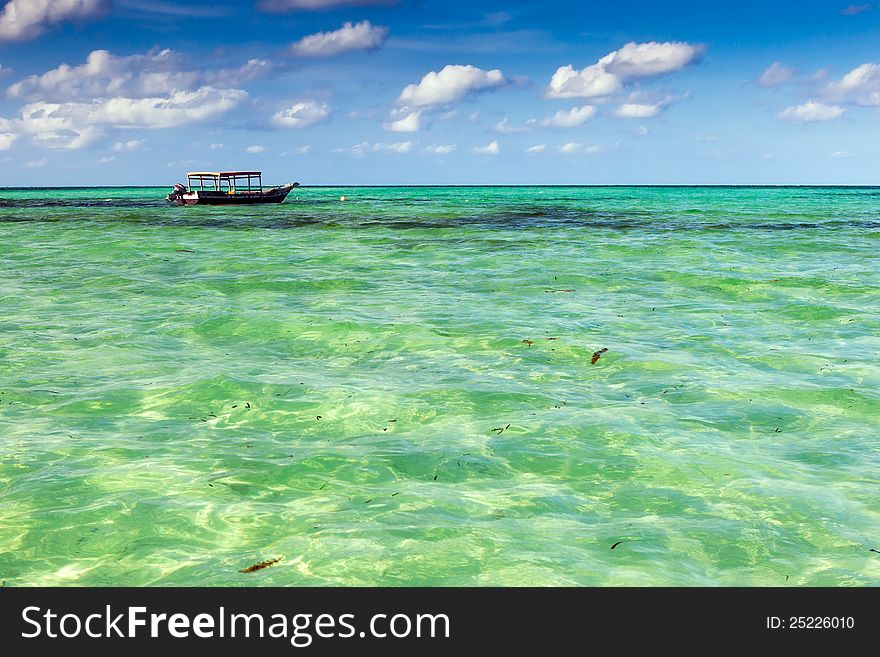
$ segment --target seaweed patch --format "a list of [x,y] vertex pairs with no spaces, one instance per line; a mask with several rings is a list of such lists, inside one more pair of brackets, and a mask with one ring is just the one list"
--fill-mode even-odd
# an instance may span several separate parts
[[276,558],[259,562],[252,565],[239,571],[239,572],[244,573],[250,573],[262,570],[271,566],[277,563],[281,560],[281,556]]
[[593,366],[601,357],[605,353],[609,350],[606,348],[602,348],[597,351],[593,353],[590,361]]

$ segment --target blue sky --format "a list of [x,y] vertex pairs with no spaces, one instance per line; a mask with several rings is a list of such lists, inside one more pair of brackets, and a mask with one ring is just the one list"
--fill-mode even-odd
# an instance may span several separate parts
[[0,185],[174,184],[189,169],[260,168],[267,182],[297,180],[304,184],[711,184],[880,184],[880,2],[794,1],[718,3],[696,2],[446,2],[430,0],[186,0],[0,0]]

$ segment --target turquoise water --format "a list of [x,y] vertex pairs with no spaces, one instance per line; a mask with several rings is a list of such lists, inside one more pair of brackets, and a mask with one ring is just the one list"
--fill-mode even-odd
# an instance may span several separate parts
[[[878,585],[880,522],[880,188],[559,188],[301,188],[282,205],[247,208],[166,207],[163,188],[0,190],[0,580],[8,585]],[[273,557],[279,563],[248,575],[238,570]]]

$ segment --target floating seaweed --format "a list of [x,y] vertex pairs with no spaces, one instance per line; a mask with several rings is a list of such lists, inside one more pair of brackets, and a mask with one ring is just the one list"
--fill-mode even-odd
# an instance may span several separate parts
[[528,346],[530,346],[534,343],[532,340],[526,339],[524,339],[520,341]]
[[623,542],[622,541],[618,541],[612,545],[610,549],[613,550],[619,545]]
[[250,566],[239,571],[239,572],[244,573],[250,573],[262,570],[271,566],[277,563],[281,560],[281,556],[276,558],[267,560],[256,563]]
[[544,290],[545,293],[568,293],[575,292],[575,289],[547,289],[549,290]]
[[606,348],[602,348],[597,351],[593,353],[590,362],[594,365],[601,357],[605,353],[609,350]]
[[177,249],[176,252],[183,253],[195,253],[195,251],[188,249]]

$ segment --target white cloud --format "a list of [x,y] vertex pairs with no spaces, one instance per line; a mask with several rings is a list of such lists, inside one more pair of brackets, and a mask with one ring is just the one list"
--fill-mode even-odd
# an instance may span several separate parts
[[788,107],[778,113],[779,118],[786,120],[801,122],[814,122],[834,120],[842,116],[846,110],[842,107],[837,105],[828,105],[818,101],[810,100],[800,105]]
[[38,168],[43,166],[48,163],[48,159],[44,158],[40,158],[42,159],[26,162],[24,165],[25,168]]
[[537,144],[526,149],[526,153],[535,154],[543,152],[546,148],[546,144]]
[[854,157],[854,154],[843,150],[837,150],[831,154],[831,157],[835,159],[844,159]]
[[205,86],[220,88],[234,88],[247,81],[267,74],[272,68],[271,62],[254,58],[238,68],[207,70],[187,69],[182,57],[169,48],[128,56],[116,56],[106,50],[95,50],[88,55],[85,63],[78,66],[63,64],[39,76],[32,75],[10,86],[6,92],[10,97],[46,101],[85,100],[114,97],[141,98],[164,96],[171,92],[192,90]]
[[105,164],[114,162],[118,159],[114,156],[103,156],[105,157],[101,157],[98,161],[99,164]]
[[579,126],[595,115],[596,111],[596,107],[591,105],[584,105],[580,107],[572,107],[569,111],[560,110],[554,115],[543,120],[542,125],[549,127],[562,128],[570,128]]
[[303,145],[305,146],[298,147],[288,151],[284,151],[279,154],[280,156],[297,155],[304,155],[308,154],[311,150],[311,145]]
[[853,69],[839,80],[828,82],[825,88],[825,97],[842,102],[848,102],[863,106],[880,106],[880,64],[872,63],[865,63]]
[[411,151],[413,144],[412,140],[403,142],[383,143],[379,142],[371,144],[368,142],[363,142],[355,145],[349,148],[335,148],[330,150],[331,153],[347,153],[359,158],[364,156],[367,152],[382,153],[404,154]]
[[501,71],[497,69],[487,71],[470,65],[447,65],[438,72],[431,71],[424,76],[418,84],[411,84],[404,88],[397,102],[403,105],[427,106],[454,102],[460,100],[470,93],[499,87],[508,83]]
[[388,152],[400,154],[408,153],[412,149],[413,141],[403,141],[405,142],[383,143],[377,143],[373,144],[372,149],[375,152]]
[[[18,135],[14,133],[4,132],[0,132],[0,151],[9,150],[12,146],[15,141],[18,137]],[[4,119],[0,119],[1,123]]]
[[107,0],[9,0],[0,13],[0,41],[9,40],[26,40],[35,38],[44,32],[47,26],[65,21],[89,18],[101,13],[108,5]]
[[619,145],[619,141],[610,146],[602,145],[587,145],[577,142],[568,142],[557,149],[560,154],[571,155],[582,153],[588,155],[596,155],[615,148]]
[[649,103],[627,103],[619,106],[614,112],[615,116],[623,118],[650,118],[656,116],[662,108],[662,103],[651,104]]
[[330,153],[338,154],[347,153],[359,158],[364,157],[365,153],[370,150],[370,144],[366,141],[348,148],[341,148],[341,147],[330,149]]
[[645,126],[639,126],[636,130],[636,135],[639,136],[645,136],[649,134],[649,129]]
[[703,52],[703,46],[681,42],[652,42],[638,44],[631,42],[619,50],[611,53],[601,60],[604,64],[606,70],[624,79],[639,78],[660,75],[680,70],[699,59]]
[[590,98],[608,96],[620,91],[623,86],[622,81],[616,76],[607,72],[600,64],[594,64],[579,71],[570,65],[559,67],[552,77],[546,95],[551,98]]
[[428,152],[442,155],[449,154],[457,150],[457,145],[453,144],[449,144],[445,145],[431,145],[424,149]]
[[403,114],[402,118],[383,123],[383,129],[387,131],[404,133],[415,132],[420,129],[420,118],[421,110],[409,111],[406,107],[401,113]]
[[307,57],[328,57],[352,50],[367,50],[379,48],[386,39],[389,31],[386,27],[373,26],[370,21],[366,20],[355,24],[347,22],[338,30],[313,34],[303,38],[291,46],[291,51],[298,56]]
[[524,126],[514,126],[510,125],[508,117],[505,117],[493,126],[492,130],[500,134],[514,134],[526,132],[536,123],[536,119],[529,119]]
[[169,128],[210,120],[234,108],[248,97],[245,91],[228,86],[265,74],[272,67],[267,61],[253,59],[240,67],[231,69],[199,70],[186,69],[182,57],[166,49],[128,56],[116,56],[106,50],[96,50],[90,53],[83,64],[76,66],[63,64],[41,75],[32,75],[10,86],[7,91],[8,96],[32,101],[23,106],[13,128],[15,133],[29,135],[36,144],[52,148],[78,149],[86,146],[102,136],[109,129],[136,128]]
[[846,7],[838,12],[842,15],[847,16],[853,16],[871,10],[872,6],[869,2],[861,5],[851,4]]
[[209,120],[232,109],[247,97],[246,92],[239,90],[221,90],[205,87],[192,91],[176,91],[165,97],[131,99],[124,98],[97,99],[91,102],[46,103],[41,101],[28,104],[21,108],[19,118],[14,122],[18,132],[30,135],[39,144],[52,148],[78,149],[86,146],[102,136],[105,128],[170,128]]
[[146,142],[145,140],[129,140],[125,141],[117,141],[112,147],[112,151],[132,151],[140,149]]
[[245,149],[247,153],[254,154],[260,154],[266,151],[266,147],[259,145],[252,145]]
[[789,82],[795,76],[795,70],[782,64],[781,62],[776,61],[771,64],[759,77],[757,81],[759,85],[767,87],[780,85]]
[[683,42],[653,42],[637,44],[631,41],[621,48],[606,55],[593,64],[579,70],[570,65],[559,67],[552,77],[546,95],[551,98],[588,98],[609,96],[619,91],[629,82],[677,71],[698,60],[704,47]]
[[321,103],[311,100],[297,102],[289,108],[288,108],[275,113],[272,118],[273,123],[277,126],[281,127],[302,128],[319,123],[327,119],[330,113],[329,108],[326,103]]
[[479,147],[474,147],[470,150],[475,154],[488,155],[496,155],[500,153],[500,149],[499,144],[497,140],[493,140],[492,142],[485,146]]
[[316,11],[348,6],[386,6],[396,4],[397,0],[259,0],[257,7],[262,10],[271,12],[304,11]]
[[221,143],[212,143],[207,147],[211,150],[219,150],[225,148],[225,144]]

